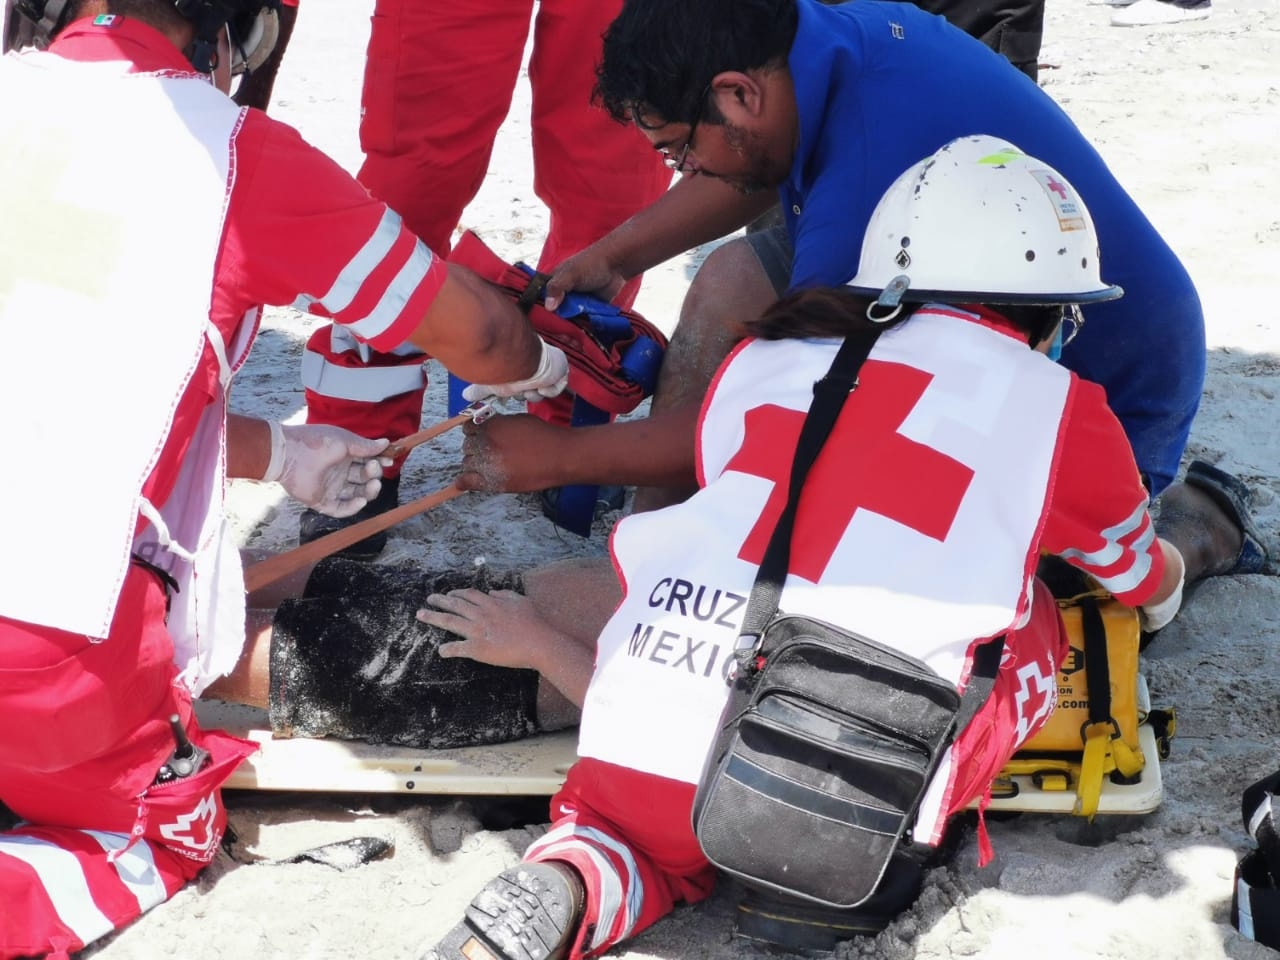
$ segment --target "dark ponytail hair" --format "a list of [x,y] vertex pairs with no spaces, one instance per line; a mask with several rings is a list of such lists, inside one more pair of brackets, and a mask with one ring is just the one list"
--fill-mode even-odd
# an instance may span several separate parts
[[873,299],[843,287],[817,287],[788,294],[768,307],[759,317],[740,325],[744,335],[773,340],[785,339],[842,337],[870,334],[900,324],[910,313],[911,307],[888,323],[874,324],[866,318],[866,309]]
[[[901,313],[888,322],[874,323],[867,318],[867,308],[874,299],[843,287],[818,287],[792,293],[775,302],[757,318],[739,324],[742,334],[767,340],[864,336],[899,325],[910,317],[919,304],[904,305]],[[1033,347],[1054,333],[1062,317],[1062,305],[993,305],[994,309],[1027,335],[1029,344]]]

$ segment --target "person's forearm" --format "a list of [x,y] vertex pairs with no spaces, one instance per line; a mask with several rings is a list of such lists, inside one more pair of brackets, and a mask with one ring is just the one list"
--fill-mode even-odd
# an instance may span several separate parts
[[540,638],[536,646],[537,654],[533,659],[532,668],[538,671],[544,681],[551,684],[573,706],[581,709],[594,669],[594,646],[584,646],[569,636],[552,631],[546,637]]
[[259,479],[264,476],[271,460],[271,431],[267,421],[229,413],[227,421],[226,447],[227,453],[227,476],[234,478]]
[[451,372],[463,379],[475,383],[501,383],[522,380],[533,375],[540,361],[542,349],[539,337],[511,298],[469,270],[450,264],[448,279],[418,327],[409,337],[410,342],[435,358]]
[[696,484],[695,440],[698,409],[697,405],[687,405],[634,420],[594,427],[583,427],[565,431],[563,450],[559,451],[564,483],[609,484],[628,486],[689,487]]
[[633,277],[690,249],[723,237],[749,223],[777,202],[777,191],[763,191],[747,195],[714,178],[692,175],[683,177],[666,194],[619,226],[600,242],[610,262],[620,274]]

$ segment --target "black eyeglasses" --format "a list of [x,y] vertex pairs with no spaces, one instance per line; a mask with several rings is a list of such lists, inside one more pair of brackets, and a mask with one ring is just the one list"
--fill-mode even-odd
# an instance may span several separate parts
[[1076,338],[1085,324],[1085,319],[1079,304],[1069,304],[1062,307],[1062,326],[1060,348],[1066,346]]
[[712,86],[708,84],[704,89],[698,100],[698,107],[690,126],[689,134],[678,155],[674,156],[667,150],[663,149],[663,162],[668,168],[678,172],[683,172],[696,130],[704,115],[707,99]]

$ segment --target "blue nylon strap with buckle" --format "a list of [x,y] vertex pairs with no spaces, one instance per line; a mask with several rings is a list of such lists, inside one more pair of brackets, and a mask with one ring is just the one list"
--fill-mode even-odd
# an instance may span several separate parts
[[[619,340],[636,335],[620,359],[619,372],[641,388],[646,396],[652,396],[664,352],[664,346],[647,335],[633,331],[631,322],[619,307],[590,294],[568,293],[554,312],[564,319],[587,326],[594,338],[608,351]],[[543,496],[543,511],[557,526],[584,537],[590,535],[600,486],[581,484],[561,487],[550,496]],[[570,414],[570,428],[610,423],[611,414],[579,396],[574,396]],[[460,395],[466,381],[449,374],[448,411],[450,416],[456,415],[465,404]],[[536,272],[525,263],[516,263],[515,267],[532,277]],[[537,301],[544,300],[540,292]]]

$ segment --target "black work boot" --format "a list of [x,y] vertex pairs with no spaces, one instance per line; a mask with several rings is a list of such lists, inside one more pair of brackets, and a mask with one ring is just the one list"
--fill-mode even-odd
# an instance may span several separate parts
[[580,918],[584,896],[584,886],[576,871],[566,864],[546,863],[520,863],[489,881],[466,909],[464,917],[422,960],[562,960],[572,944]]
[[[383,478],[379,494],[354,515],[344,518],[336,518],[318,512],[309,508],[304,510],[299,521],[299,545],[307,543],[356,523],[383,514],[399,505],[399,478]],[[333,554],[353,560],[373,560],[384,549],[388,538],[387,531],[381,531]]]
[[799,898],[748,885],[736,909],[735,935],[804,955],[821,955],[834,952],[839,943],[862,936],[876,936],[915,901],[923,884],[924,868],[928,855],[925,849],[911,850],[905,847],[895,852],[875,892],[861,906],[850,908],[829,907]]

